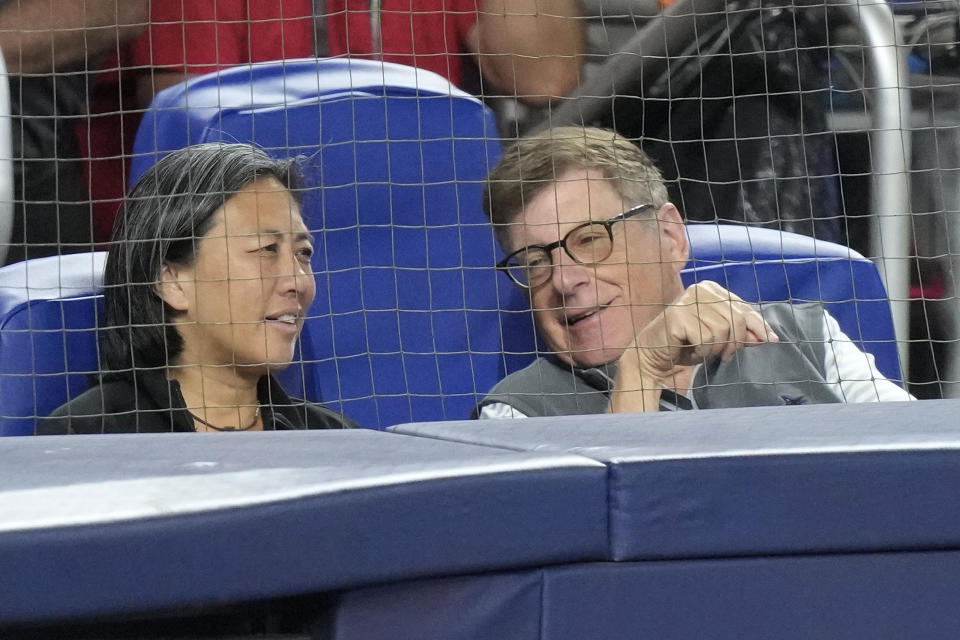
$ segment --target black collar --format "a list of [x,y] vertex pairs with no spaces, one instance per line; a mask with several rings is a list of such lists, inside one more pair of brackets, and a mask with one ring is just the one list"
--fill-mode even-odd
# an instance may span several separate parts
[[[176,432],[195,432],[194,422],[187,408],[178,382],[167,378],[165,367],[159,369],[139,369],[131,376],[136,396],[145,393],[153,403],[155,411],[168,411],[172,430]],[[304,429],[306,424],[304,402],[291,399],[276,380],[268,374],[259,380],[257,393],[265,430],[281,430]]]

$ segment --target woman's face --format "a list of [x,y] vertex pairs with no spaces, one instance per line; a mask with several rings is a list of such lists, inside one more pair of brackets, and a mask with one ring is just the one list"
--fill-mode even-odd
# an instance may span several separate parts
[[312,238],[289,191],[275,178],[262,178],[249,185],[227,201],[215,214],[214,225],[197,243],[195,263],[187,267],[172,265],[165,267],[161,290],[165,300],[180,312],[174,321],[185,345],[177,365],[233,366],[240,373],[258,377],[273,369],[283,368],[291,362],[305,315],[315,297],[315,282],[311,266]]

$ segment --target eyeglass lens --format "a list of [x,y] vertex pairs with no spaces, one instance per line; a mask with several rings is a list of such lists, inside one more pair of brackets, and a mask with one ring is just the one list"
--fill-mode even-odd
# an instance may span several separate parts
[[[574,229],[564,237],[562,246],[571,259],[582,264],[590,264],[602,261],[610,255],[613,246],[609,232],[605,225],[597,223],[584,225]],[[542,248],[533,247],[517,255],[516,262],[508,267],[512,277],[521,284],[528,286],[536,286],[548,280],[552,270],[553,260],[549,252]]]

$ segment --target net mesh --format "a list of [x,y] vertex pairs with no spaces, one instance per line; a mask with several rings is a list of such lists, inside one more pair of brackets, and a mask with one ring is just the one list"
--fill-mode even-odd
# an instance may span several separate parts
[[[753,385],[778,404],[824,401],[809,385],[827,388],[841,401],[897,398],[901,384],[918,398],[953,397],[960,374],[956,304],[960,199],[960,3],[950,0],[919,2],[762,2],[755,0],[426,1],[414,3],[313,0],[98,1],[8,0],[0,2],[0,46],[5,60],[0,145],[0,277],[0,434],[31,434],[48,414],[94,385],[111,383],[102,332],[115,318],[104,304],[103,265],[128,190],[168,155],[196,143],[251,144],[275,159],[296,158],[301,175],[281,230],[256,212],[257,227],[215,236],[197,218],[204,190],[220,208],[250,184],[225,185],[238,166],[199,167],[187,160],[152,193],[155,210],[183,216],[189,233],[155,230],[137,242],[152,248],[145,288],[162,305],[156,324],[162,337],[189,333],[182,319],[243,286],[233,242],[256,242],[259,294],[232,301],[217,319],[195,321],[191,346],[221,339],[232,357],[178,356],[164,342],[158,390],[133,375],[135,399],[160,394],[163,430],[177,429],[179,407],[215,424],[283,428],[321,420],[302,401],[290,416],[276,408],[289,397],[317,402],[369,429],[412,421],[466,418],[504,376],[525,369],[514,390],[486,408],[491,416],[557,410],[551,398],[572,399],[575,413],[620,397],[646,402],[666,388],[702,407],[766,403],[704,361],[723,355],[741,375],[752,370],[749,344],[766,341],[765,318],[815,371],[796,371],[788,361]],[[609,220],[646,199],[661,208],[668,200],[686,223],[691,258],[645,253],[633,239],[647,218],[609,225],[611,257],[585,263],[567,246],[551,247],[552,272],[545,286],[524,290],[494,267],[505,255],[530,245],[556,245],[578,223]],[[157,292],[164,266],[179,263],[162,252],[179,241],[191,256],[222,236],[224,270],[206,290],[195,275],[185,316]],[[611,143],[608,164],[555,143],[564,135],[584,143],[583,125],[617,132],[615,139],[638,144],[663,176],[663,199]],[[713,307],[702,284],[685,303],[667,287],[653,300],[643,269],[678,272],[684,287],[710,279],[754,306],[721,297],[722,323],[745,314],[748,319],[727,335],[703,329]],[[632,340],[691,371],[629,382],[622,370],[607,368]],[[486,176],[522,140],[538,134],[548,139],[540,174],[525,165],[500,184]],[[233,380],[274,372],[277,389],[249,388],[245,398],[204,398],[225,370]],[[310,235],[310,296],[300,276],[268,270],[270,255],[296,266],[295,221]],[[284,324],[303,329],[288,368],[271,363],[271,340]],[[678,334],[683,309],[695,309],[698,338]],[[499,195],[507,207],[492,228],[482,203]],[[212,370],[208,384],[176,377],[203,364]],[[66,406],[66,416],[108,405],[109,397]],[[646,235],[673,238],[669,210]],[[667,334],[642,333],[653,318],[666,318]],[[125,327],[133,342],[133,326],[151,323],[129,310]],[[578,183],[575,168],[600,172]],[[775,302],[794,303],[786,320]],[[253,342],[259,355],[236,356]],[[219,184],[201,171],[223,172]]]

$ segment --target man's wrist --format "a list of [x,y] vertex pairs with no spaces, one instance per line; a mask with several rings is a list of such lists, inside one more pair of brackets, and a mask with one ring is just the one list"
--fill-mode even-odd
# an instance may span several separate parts
[[635,358],[621,358],[617,376],[608,407],[608,412],[615,413],[657,411],[664,382],[665,376],[648,370],[642,363],[642,360],[637,353]]

